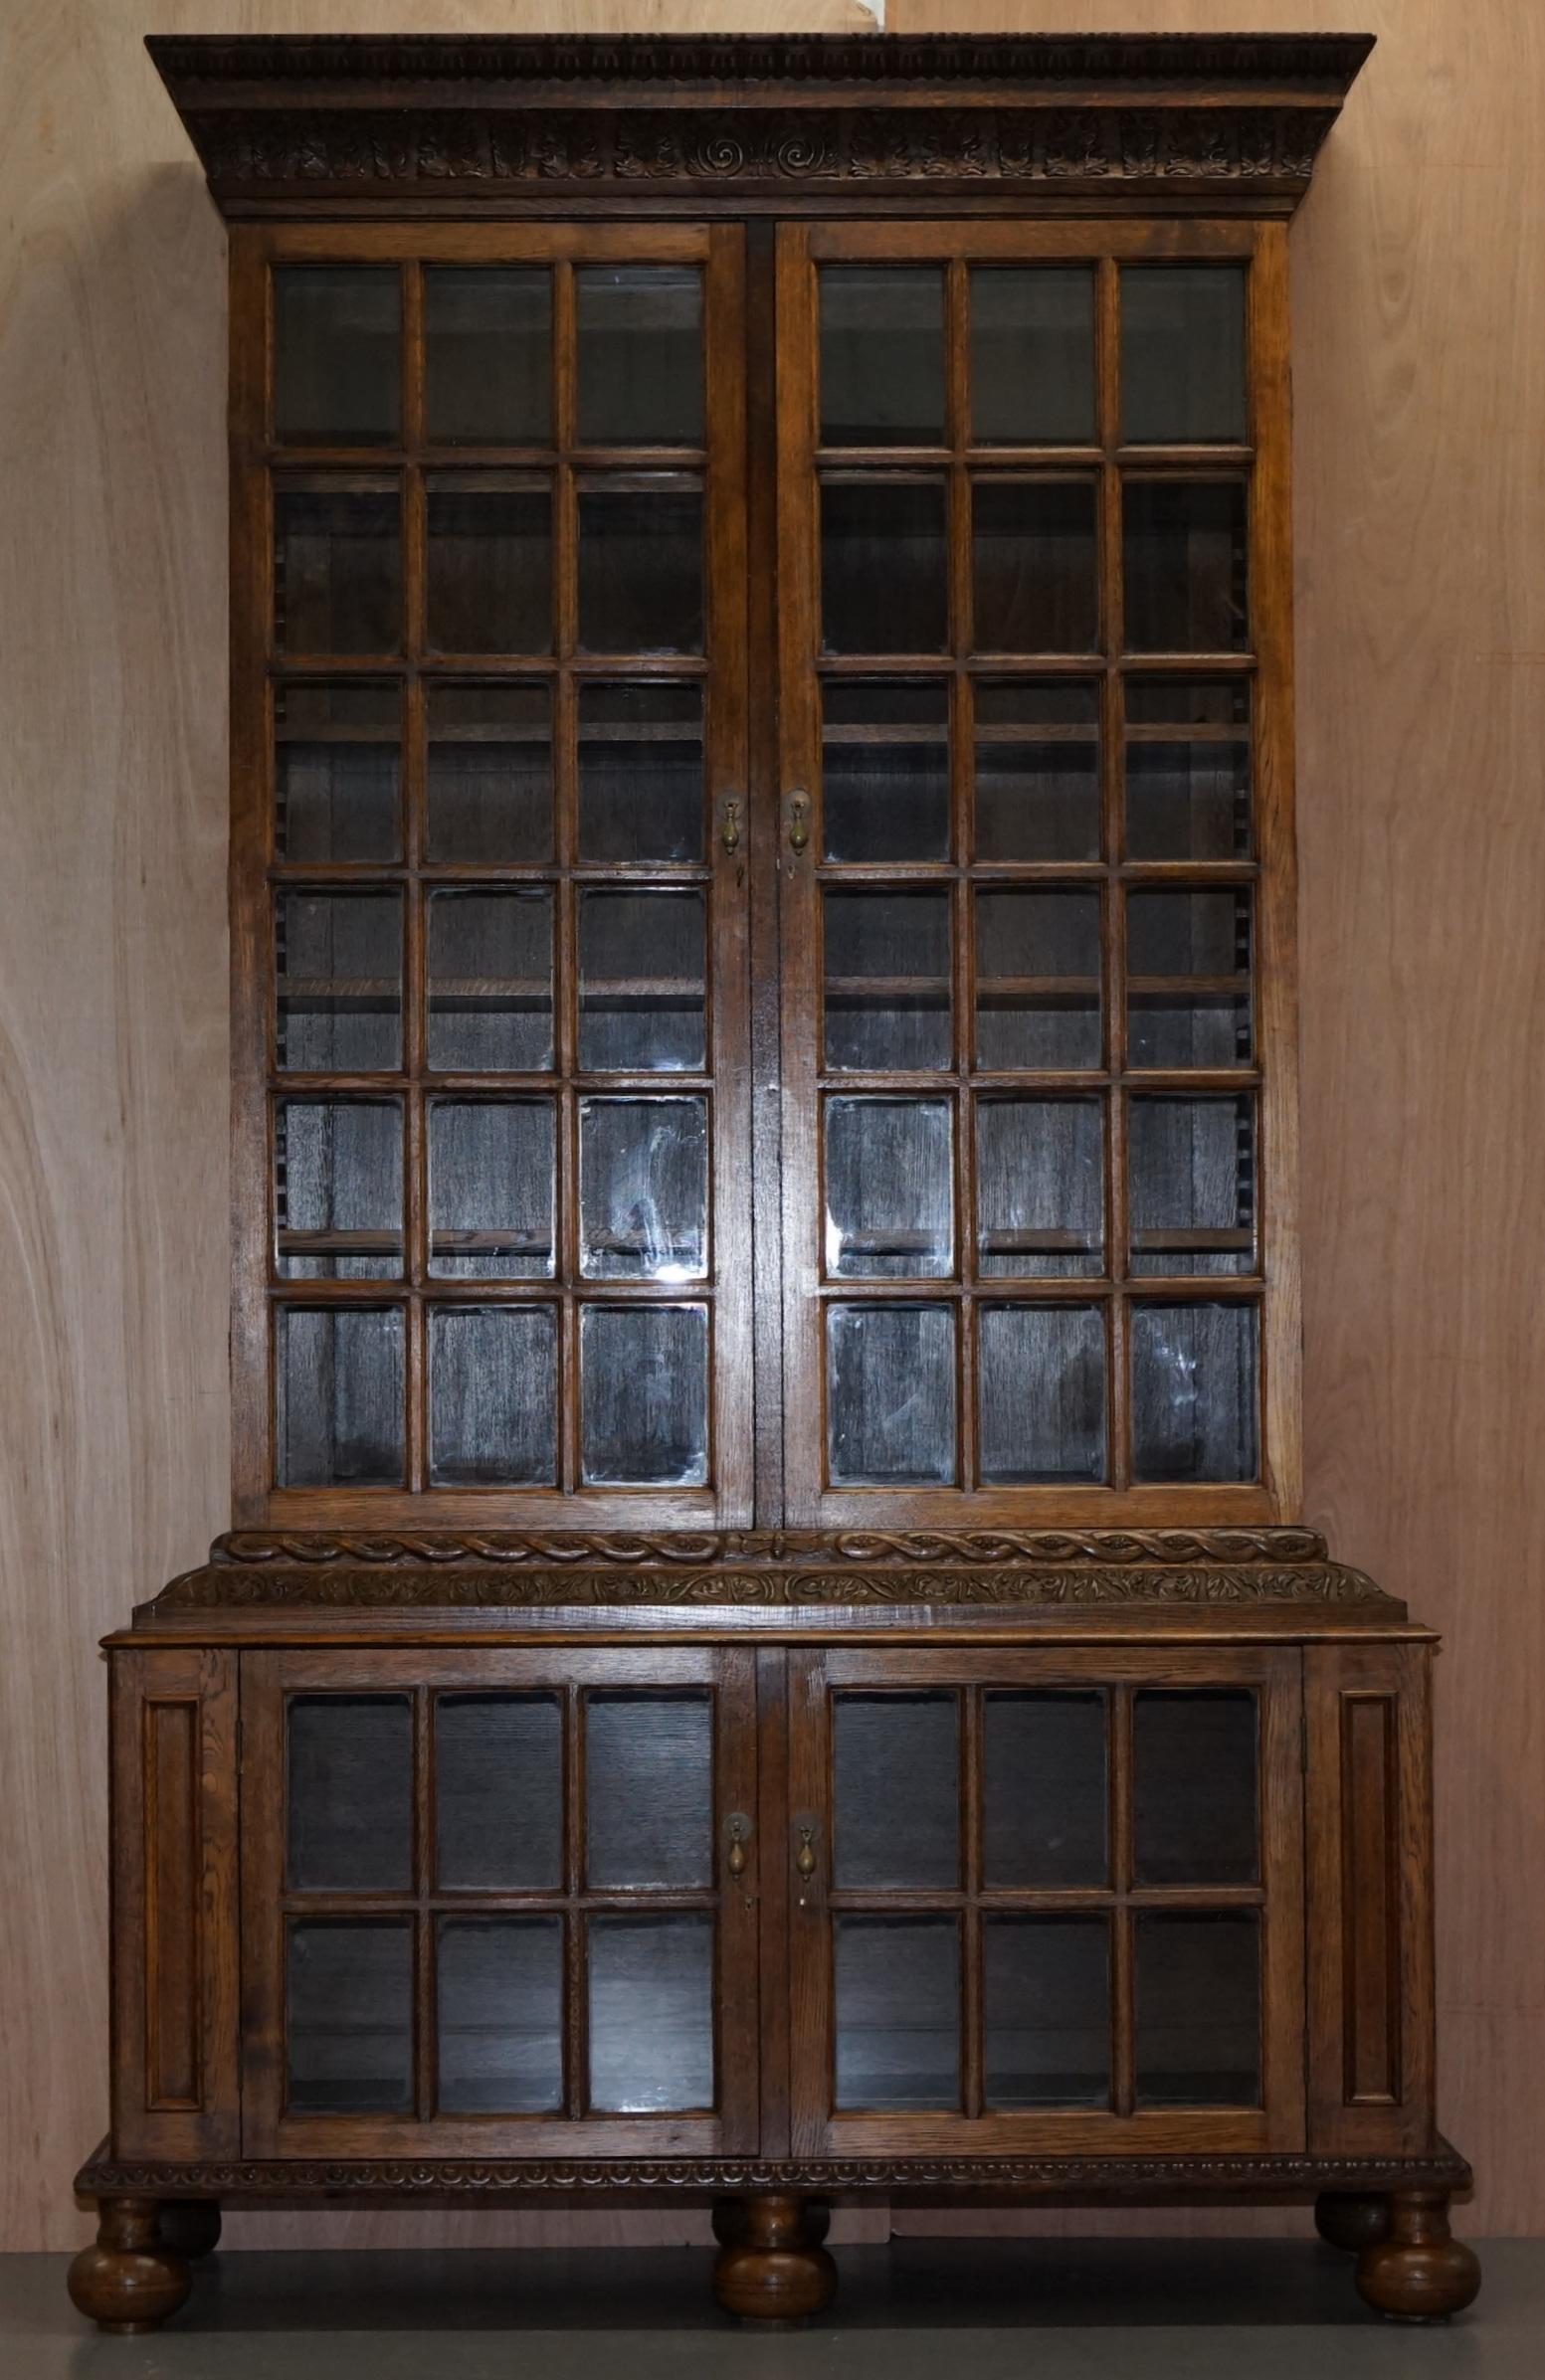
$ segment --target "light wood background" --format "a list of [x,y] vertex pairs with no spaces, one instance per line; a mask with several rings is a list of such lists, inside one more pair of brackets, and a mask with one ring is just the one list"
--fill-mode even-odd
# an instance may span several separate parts
[[[890,30],[1367,28],[1381,35],[1294,229],[1308,1517],[1448,1635],[1440,1676],[1440,1999],[1444,2121],[1479,2170],[1471,2232],[1545,2231],[1545,1100],[1538,1051],[1545,983],[1545,13],[1535,0],[1021,0],[948,6],[889,0]],[[95,1639],[205,1548],[226,1507],[223,238],[190,153],[139,45],[143,31],[869,28],[858,0],[533,6],[355,0],[11,0],[0,12],[0,2248],[69,2247],[85,2234],[68,2179],[105,2126],[104,1687]],[[336,2220],[372,2239],[700,2237],[689,2218],[553,2216]],[[232,2236],[320,2240],[319,2223],[269,2219]]]

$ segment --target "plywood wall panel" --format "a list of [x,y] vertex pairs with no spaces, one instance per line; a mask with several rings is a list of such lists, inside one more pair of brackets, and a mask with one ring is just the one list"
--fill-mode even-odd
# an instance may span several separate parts
[[[1380,35],[1293,232],[1303,961],[1307,1479],[1309,1517],[1448,1633],[1439,1699],[1441,2091],[1447,2121],[1480,2172],[1472,2229],[1545,2230],[1540,2039],[1545,2020],[1545,1732],[1532,1707],[1545,1666],[1545,1466],[1539,1457],[1545,1102],[1539,1097],[1545,732],[1545,286],[1537,270],[1545,202],[1545,17],[1533,0],[1116,0],[940,6],[889,0],[891,30],[1372,30]],[[198,1557],[226,1507],[223,238],[177,124],[139,46],[143,31],[508,30],[510,9],[424,0],[210,1],[13,0],[0,14],[0,1311],[7,1340],[0,1377],[0,1999],[8,2048],[0,2094],[0,2248],[68,2247],[82,2235],[68,2176],[103,2128],[106,2099],[104,1693],[94,1641],[163,1577]],[[869,26],[858,2],[548,5],[519,12],[532,30],[745,30]],[[683,2237],[695,2218],[338,2218],[334,2237]],[[273,2218],[248,2237],[302,2237]]]

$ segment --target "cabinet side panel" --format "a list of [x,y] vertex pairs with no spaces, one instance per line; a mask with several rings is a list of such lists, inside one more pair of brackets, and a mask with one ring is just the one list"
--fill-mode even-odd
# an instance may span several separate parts
[[1311,2148],[1353,2153],[1425,2147],[1433,2133],[1432,1833],[1430,1763],[1430,1653],[1423,1647],[1316,1649],[1307,1655],[1309,2012]]
[[225,1652],[181,1650],[115,1653],[112,1672],[113,1883],[113,2144],[117,2155],[188,2156],[227,2153],[238,2145],[238,1962],[235,1801],[236,1703],[234,1658]]

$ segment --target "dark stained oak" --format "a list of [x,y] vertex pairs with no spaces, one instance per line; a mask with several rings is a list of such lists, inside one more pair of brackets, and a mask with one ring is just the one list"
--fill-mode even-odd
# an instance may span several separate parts
[[75,2257],[68,2274],[69,2292],[78,2309],[109,2334],[132,2335],[153,2331],[186,2301],[192,2283],[187,2257],[163,2239],[159,2226],[157,2201],[151,2197],[104,2197],[99,2203],[97,2240]]
[[713,2210],[713,2229],[720,2246],[713,2268],[713,2290],[723,2309],[744,2319],[772,2323],[795,2321],[821,2311],[836,2293],[838,2275],[835,2261],[822,2244],[829,2225],[829,2209],[790,2192],[768,2192],[720,2202]]
[[1478,2260],[1467,2246],[1452,2239],[1448,2218],[1448,2198],[1445,2192],[1410,2190],[1391,2193],[1388,2233],[1360,2249],[1355,2272],[1356,2287],[1368,2305],[1390,2318],[1412,2321],[1439,2321],[1465,2309],[1479,2292],[1481,2275]]

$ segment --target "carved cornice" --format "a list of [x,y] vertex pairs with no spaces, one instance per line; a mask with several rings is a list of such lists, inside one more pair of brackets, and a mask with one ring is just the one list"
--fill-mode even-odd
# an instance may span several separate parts
[[1248,206],[1297,198],[1350,84],[1372,45],[1369,37],[806,37],[787,39],[151,38],[148,45],[222,206],[238,213],[319,201],[378,205],[651,198],[798,206],[802,193],[1041,194],[1155,204],[1189,188]]
[[880,2190],[930,2192],[983,2191],[1159,2198],[1172,2193],[1192,2196],[1423,2188],[1459,2192],[1470,2187],[1470,2168],[1446,2142],[1429,2154],[1380,2158],[1300,2155],[1042,2157],[941,2156],[778,2161],[742,2158],[504,2161],[341,2160],[119,2162],[99,2152],[76,2177],[77,2194],[274,2198],[315,2193],[368,2194],[405,2200],[448,2194],[472,2199],[548,2192],[603,2195],[612,2191],[732,2192],[790,2189],[837,2195]]

